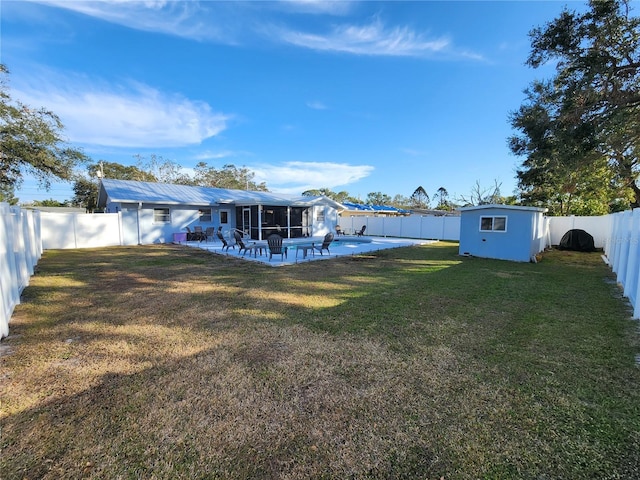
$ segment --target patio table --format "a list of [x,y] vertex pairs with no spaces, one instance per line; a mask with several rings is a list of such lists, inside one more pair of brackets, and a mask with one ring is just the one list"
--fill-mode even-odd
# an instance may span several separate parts
[[307,256],[308,250],[311,250],[313,255],[315,256],[315,247],[314,243],[310,243],[312,244],[297,244],[295,245],[296,251],[296,260],[298,257],[298,253],[301,249],[303,252],[303,258],[304,260]]

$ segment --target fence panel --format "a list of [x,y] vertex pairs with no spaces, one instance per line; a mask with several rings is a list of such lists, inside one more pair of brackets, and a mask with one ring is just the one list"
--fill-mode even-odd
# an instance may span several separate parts
[[366,225],[366,234],[375,236],[448,240],[458,241],[460,236],[460,216],[423,216],[413,215],[405,217],[352,216],[339,218],[339,222],[343,230],[350,233],[360,230],[362,226]]
[[27,286],[42,252],[40,230],[37,225],[39,220],[38,212],[12,207],[5,203],[0,203],[0,339],[9,334],[9,323],[14,309],[20,302],[20,295],[23,289]]
[[68,213],[61,213],[41,212],[41,226],[44,249],[84,248],[122,245],[120,216],[118,213],[100,214]]
[[594,243],[596,248],[604,248],[610,233],[611,227],[611,215],[605,215],[603,216],[586,216],[582,217],[570,216],[548,217],[550,221],[551,245],[559,245],[563,235],[568,231],[574,229],[580,229],[584,230],[594,238]]

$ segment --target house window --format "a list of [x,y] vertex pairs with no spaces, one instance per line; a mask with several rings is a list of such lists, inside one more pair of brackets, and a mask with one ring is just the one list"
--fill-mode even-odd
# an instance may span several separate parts
[[168,208],[154,208],[154,223],[169,223],[171,222],[170,213],[170,209]]
[[228,224],[229,222],[229,211],[225,210],[222,210],[218,213],[220,213],[220,224]]
[[490,232],[488,231],[506,232],[507,216],[491,216],[489,217],[480,217],[480,231]]
[[199,221],[203,223],[210,223],[212,219],[211,209],[201,209],[199,210],[199,214],[200,216]]

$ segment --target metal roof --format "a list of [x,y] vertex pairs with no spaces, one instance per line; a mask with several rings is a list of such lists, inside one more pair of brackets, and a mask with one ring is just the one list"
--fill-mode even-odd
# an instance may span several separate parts
[[349,202],[344,202],[342,203],[348,210],[361,211],[383,212],[404,213],[409,213],[409,211],[391,206],[380,205],[360,204]]
[[207,187],[108,179],[102,179],[98,200],[98,207],[104,207],[108,201],[119,203],[147,203],[177,205],[210,206],[223,204],[244,205],[308,206],[319,204],[328,205],[338,209],[345,209],[342,205],[324,196],[312,197],[253,191],[226,189]]
[[487,204],[485,205],[481,205],[465,207],[458,208],[458,210],[462,212],[479,210],[492,209],[502,209],[518,211],[533,211],[538,212],[545,213],[549,210],[547,208],[543,208],[530,206],[506,205],[500,204]]

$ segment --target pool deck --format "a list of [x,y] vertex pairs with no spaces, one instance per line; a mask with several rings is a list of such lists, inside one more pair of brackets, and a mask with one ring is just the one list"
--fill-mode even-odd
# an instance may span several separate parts
[[258,262],[272,266],[292,265],[347,256],[352,256],[386,249],[404,247],[432,243],[432,240],[366,236],[359,237],[346,235],[335,238],[329,247],[330,253],[325,250],[321,253],[315,248],[322,245],[323,237],[315,237],[291,239],[283,239],[283,246],[287,247],[287,257],[282,260],[281,255],[274,255],[269,261],[269,254],[266,241],[260,241],[248,240],[244,242],[247,247],[256,246],[252,251],[239,253],[238,247],[230,246],[228,250],[223,250],[220,240],[205,242],[192,241],[180,243],[190,247],[203,249],[213,253],[242,259],[248,261]]

